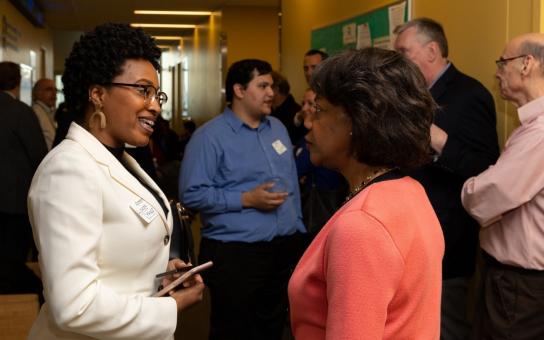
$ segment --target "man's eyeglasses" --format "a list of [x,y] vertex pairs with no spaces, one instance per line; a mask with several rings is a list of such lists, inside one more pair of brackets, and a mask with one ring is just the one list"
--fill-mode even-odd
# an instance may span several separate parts
[[510,61],[521,58],[527,57],[527,55],[525,53],[524,55],[514,56],[516,57],[504,58],[500,57],[499,59],[495,61],[496,64],[498,68],[502,68]]
[[135,84],[123,83],[111,82],[113,83],[103,84],[106,86],[123,86],[132,87],[137,89],[138,93],[144,97],[144,105],[148,105],[152,103],[152,101],[157,101],[160,107],[167,102],[168,98],[166,94],[153,86],[154,85],[142,84]]

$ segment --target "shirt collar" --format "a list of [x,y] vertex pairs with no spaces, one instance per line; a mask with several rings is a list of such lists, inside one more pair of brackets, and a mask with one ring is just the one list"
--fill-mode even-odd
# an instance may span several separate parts
[[43,102],[39,100],[35,100],[35,104],[36,104],[42,107],[46,112],[50,114],[54,112],[54,108],[50,107]]
[[544,95],[518,108],[518,116],[521,123],[522,124],[528,123],[534,119],[538,116],[544,113]]
[[[254,129],[247,125],[228,107],[226,107],[223,113],[222,113],[227,123],[232,129],[237,134],[241,128],[245,126],[247,128],[252,130]],[[270,120],[268,116],[265,116],[261,119],[261,123],[257,129],[258,131],[262,131],[265,127],[266,128],[270,126]]]
[[13,99],[17,99],[16,97],[12,92],[8,91],[2,91],[12,97]]
[[428,87],[428,89],[431,89],[433,86],[441,77],[449,68],[451,66],[451,62],[448,62],[446,66],[444,67],[433,81]]

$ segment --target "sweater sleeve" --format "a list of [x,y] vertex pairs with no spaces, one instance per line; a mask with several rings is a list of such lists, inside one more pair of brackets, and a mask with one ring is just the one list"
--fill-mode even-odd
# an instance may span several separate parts
[[380,222],[362,211],[346,213],[337,221],[338,227],[333,229],[329,235],[325,249],[324,268],[326,278],[328,307],[326,329],[326,339],[341,339],[345,340],[356,339],[382,339],[387,315],[388,306],[396,291],[402,276],[404,264],[402,257],[388,232]]

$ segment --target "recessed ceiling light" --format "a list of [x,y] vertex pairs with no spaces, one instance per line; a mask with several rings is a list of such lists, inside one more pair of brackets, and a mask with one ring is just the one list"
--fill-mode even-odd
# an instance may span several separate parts
[[193,15],[210,15],[213,13],[209,11],[171,11],[149,10],[136,10],[135,9],[134,14],[153,15],[184,15],[188,16]]
[[191,24],[164,24],[144,23],[132,23],[130,24],[132,27],[153,28],[195,28],[196,26],[197,25]]
[[181,36],[153,36],[154,39],[159,40],[181,40],[184,38]]

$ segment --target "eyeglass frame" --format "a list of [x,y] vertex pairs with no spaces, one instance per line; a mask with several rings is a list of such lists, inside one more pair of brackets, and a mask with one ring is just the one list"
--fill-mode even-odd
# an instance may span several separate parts
[[125,86],[142,89],[144,90],[144,93],[139,92],[144,98],[144,102],[147,106],[151,103],[151,96],[149,99],[146,93],[148,88],[152,88],[155,90],[155,94],[156,95],[152,96],[157,103],[161,106],[168,101],[168,97],[166,93],[160,90],[160,88],[156,88],[150,84],[136,84],[128,83],[111,82],[102,85],[107,86]]
[[502,69],[508,62],[516,59],[528,57],[528,54],[522,54],[524,55],[520,55],[513,57],[507,58],[503,58],[501,57],[497,60],[495,60],[497,67]]

